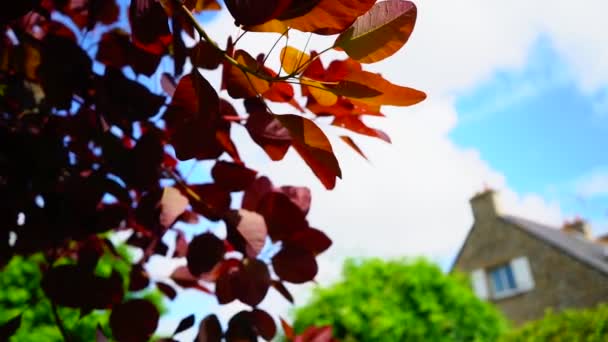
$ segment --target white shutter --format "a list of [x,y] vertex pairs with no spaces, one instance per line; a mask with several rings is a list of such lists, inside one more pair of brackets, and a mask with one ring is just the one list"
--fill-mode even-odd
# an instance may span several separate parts
[[519,291],[528,291],[533,289],[535,285],[530,266],[528,259],[524,256],[513,259],[511,262],[511,266],[515,280],[516,286]]
[[483,269],[475,269],[471,274],[471,280],[474,292],[477,296],[482,299],[488,299],[489,296],[487,284],[485,272]]

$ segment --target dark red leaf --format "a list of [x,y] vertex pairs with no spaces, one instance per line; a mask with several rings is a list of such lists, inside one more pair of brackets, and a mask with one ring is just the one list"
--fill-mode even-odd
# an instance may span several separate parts
[[244,303],[254,307],[260,303],[265,297],[271,283],[270,275],[267,264],[257,259],[245,259],[243,262],[243,266],[238,272],[236,289],[237,293],[237,298]]
[[199,326],[199,330],[196,342],[221,342],[222,335],[222,331],[220,323],[216,315],[213,314],[206,317],[200,322]]
[[161,56],[148,52],[137,47],[131,42],[129,33],[119,29],[114,29],[104,33],[101,39],[96,56],[96,59],[109,67],[120,69],[126,66],[130,66],[135,73],[150,76],[156,71],[161,60]]
[[174,298],[178,295],[175,289],[171,286],[167,284],[160,282],[156,282],[156,286],[159,291],[162,292],[165,296],[171,300],[176,299]]
[[229,191],[242,191],[249,187],[256,177],[257,172],[238,164],[222,161],[218,161],[211,170],[211,174],[216,184]]
[[231,302],[235,299],[237,299],[237,292],[239,284],[239,278],[240,272],[243,266],[239,260],[229,259],[231,260],[227,260],[226,265],[218,278],[216,282],[216,294],[219,304],[226,304]]
[[90,78],[92,65],[92,61],[86,52],[72,40],[67,38],[51,35],[47,35],[42,43],[41,55],[42,61],[38,70],[44,91],[45,99],[48,105],[62,109],[68,110],[71,108],[73,95],[77,94],[86,99],[87,91],[90,85]]
[[273,191],[273,186],[270,180],[265,176],[263,176],[256,179],[245,191],[242,201],[241,207],[248,210],[252,211],[256,211],[259,205],[260,200],[269,192]]
[[263,6],[254,1],[246,0],[225,0],[225,4],[235,20],[235,24],[238,26],[243,25],[247,26],[250,25],[256,25],[261,24],[280,15],[289,5],[291,1],[289,0],[266,0]]
[[283,280],[293,283],[304,283],[308,281],[313,280],[317,273],[318,267],[314,255],[306,249],[291,245],[285,245],[272,259],[272,263],[275,273]]
[[93,309],[106,309],[111,307],[122,300],[123,296],[122,278],[118,272],[114,271],[109,278],[105,278],[95,275],[94,271],[75,265],[61,265],[51,269],[44,275],[41,286],[47,296],[58,305],[88,310]]
[[273,287],[286,299],[291,303],[293,304],[294,303],[294,299],[290,292],[289,291],[284,285],[281,281],[272,280],[272,287]]
[[178,326],[174,332],[173,335],[175,335],[190,328],[194,325],[195,321],[195,316],[196,315],[192,314],[181,320]]
[[252,312],[252,317],[256,328],[259,335],[263,338],[269,341],[276,335],[276,326],[274,321],[272,317],[265,311],[258,309],[254,309]]
[[147,273],[141,265],[134,265],[131,269],[129,276],[129,291],[139,291],[145,289],[149,284],[149,278]]
[[269,236],[275,241],[287,239],[295,233],[301,230],[308,228],[308,223],[305,218],[304,214],[301,209],[294,204],[284,193],[268,192],[261,200],[258,206],[257,211],[264,216],[268,229]]
[[261,147],[262,147],[272,160],[281,160],[284,156],[291,145],[292,140],[288,130],[271,114],[267,110],[264,104],[258,99],[245,99],[245,105],[247,110],[250,115],[245,126],[253,140]]
[[129,21],[131,25],[131,32],[134,44],[138,47],[144,50],[157,55],[161,55],[165,53],[172,39],[168,24],[168,18],[160,3],[154,0],[139,0],[131,2],[129,9]]
[[156,307],[148,301],[143,299],[133,299],[119,305],[112,310],[109,321],[114,337],[120,342],[127,342],[148,341],[156,329],[158,324],[159,317],[159,313]]
[[211,271],[215,265],[223,259],[225,251],[224,242],[211,233],[204,233],[193,238],[189,245],[187,255],[188,269],[194,276],[198,276],[203,273]]
[[213,221],[217,221],[223,218],[230,209],[231,197],[229,192],[216,184],[200,184],[198,185],[191,185],[190,188],[192,190],[199,196],[200,200],[192,199],[192,208],[198,213]]
[[24,0],[20,1],[11,1],[3,4],[2,9],[0,12],[0,25],[3,25],[9,21],[16,19],[22,16],[31,11],[34,7],[40,3],[40,0]]
[[172,97],[174,95],[177,85],[174,79],[170,74],[165,72],[166,73],[162,73],[161,78],[161,82],[160,80],[161,87],[166,94]]
[[170,141],[175,149],[177,158],[181,160],[186,160],[194,158],[201,159],[214,159],[220,156],[223,150],[216,138],[216,131],[219,126],[219,118],[220,102],[217,93],[213,87],[195,68],[192,73],[183,77],[178,84],[170,105],[164,115],[170,137]]
[[212,70],[218,68],[223,60],[223,56],[221,52],[212,45],[205,40],[200,40],[194,47],[190,49],[189,54],[191,60],[194,66],[202,68]]
[[250,311],[241,311],[235,315],[231,318],[228,324],[228,328],[226,332],[226,342],[254,342],[258,341],[257,336],[257,330],[254,324],[253,318]]
[[312,228],[308,228],[299,231],[293,234],[286,242],[307,250],[313,254],[313,255],[317,255],[328,249],[331,246],[332,242],[322,231]]

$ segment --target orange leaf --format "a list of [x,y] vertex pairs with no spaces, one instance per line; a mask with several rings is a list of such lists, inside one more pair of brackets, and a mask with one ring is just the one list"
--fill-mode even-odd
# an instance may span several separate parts
[[259,25],[248,26],[244,27],[245,30],[253,32],[267,32],[282,33],[286,32],[288,27],[285,23],[277,19],[273,19]]
[[292,74],[296,74],[301,72],[302,66],[306,64],[310,59],[309,55],[297,49],[290,46],[287,46],[282,49],[280,56],[280,60],[283,68],[287,73]]
[[354,150],[365,159],[368,160],[368,159],[361,149],[359,147],[353,140],[353,139],[348,136],[340,136],[340,139],[344,142]]
[[[350,74],[336,87],[338,93],[342,93],[346,96],[351,96],[357,99],[357,101],[372,105],[382,105],[405,106],[413,105],[422,101],[426,98],[426,93],[411,88],[395,85],[386,80],[378,74],[365,71],[358,71]],[[361,95],[372,94],[364,89],[370,89],[379,92],[381,95],[367,97]]]
[[[267,91],[270,87],[269,82],[259,78],[250,73],[246,73],[239,68],[230,64],[226,64],[227,71],[225,74],[226,79],[225,82],[229,95],[234,98],[243,98],[254,97]],[[264,69],[259,67],[258,62],[249,54],[243,50],[237,50],[235,53],[235,60],[240,64],[246,67],[250,70],[259,72],[260,73],[265,73]]]
[[373,63],[384,59],[396,53],[408,40],[414,28],[417,12],[416,6],[412,2],[404,0],[389,0],[376,3],[370,11],[358,18],[350,28],[339,36],[334,45],[344,50],[349,56],[362,63]]
[[293,140],[293,146],[300,155],[327,189],[332,189],[335,187],[336,177],[341,177],[341,170],[330,143],[328,139],[321,129],[312,121],[301,116],[290,114],[275,116],[289,132]]
[[376,0],[322,0],[311,10],[303,15],[292,18],[284,21],[289,26],[303,32],[312,32],[323,35],[333,35],[344,31],[360,16],[367,12],[374,4]]
[[380,130],[372,128],[364,124],[359,117],[355,116],[344,116],[335,118],[332,125],[350,130],[354,132],[372,137],[376,137],[389,143],[391,143],[390,137],[387,134]]

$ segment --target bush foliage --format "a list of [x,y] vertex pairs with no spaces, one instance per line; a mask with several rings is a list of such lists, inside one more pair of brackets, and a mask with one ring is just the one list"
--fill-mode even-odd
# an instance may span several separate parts
[[471,290],[465,278],[459,275],[446,275],[435,265],[422,259],[385,261],[374,259],[359,261],[350,259],[345,263],[342,280],[330,287],[316,289],[311,300],[307,305],[296,310],[294,326],[297,330],[310,325],[328,325],[332,327],[335,337],[344,341],[494,341],[507,329],[505,321],[496,309],[489,304],[478,299]]
[[532,342],[548,341],[557,342],[599,342],[608,340],[608,304],[601,304],[596,307],[588,309],[571,309],[556,313],[549,310],[542,319],[530,322],[521,327],[510,332],[503,337],[502,342],[517,342],[521,341]]

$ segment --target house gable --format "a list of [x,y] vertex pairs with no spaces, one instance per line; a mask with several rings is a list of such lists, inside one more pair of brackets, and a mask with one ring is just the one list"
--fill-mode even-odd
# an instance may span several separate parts
[[[511,263],[517,259],[525,258],[529,264],[530,273],[534,286],[524,291],[516,291],[502,298],[498,298],[487,292],[488,297],[516,324],[541,317],[547,308],[558,310],[573,307],[589,307],[603,301],[608,301],[608,276],[598,268],[572,256],[556,246],[527,231],[509,219],[503,217],[496,210],[493,215],[475,215],[476,219],[453,265],[454,270],[464,272],[480,279],[480,271],[486,275],[486,291],[490,291],[489,271],[497,267]],[[474,212],[477,208],[473,198],[471,202]],[[492,200],[491,196],[486,196],[484,200]],[[488,207],[487,202],[484,208]]]

